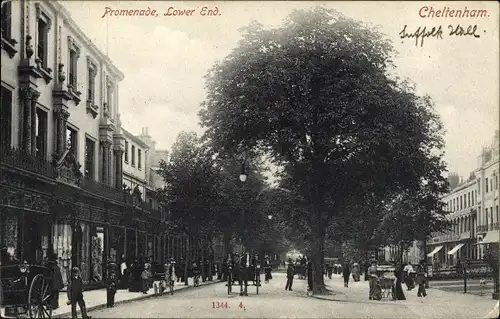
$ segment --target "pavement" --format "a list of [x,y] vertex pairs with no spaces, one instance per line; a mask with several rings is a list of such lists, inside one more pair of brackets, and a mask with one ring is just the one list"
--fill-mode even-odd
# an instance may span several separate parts
[[[94,311],[99,309],[106,308],[106,289],[100,289],[96,290],[84,291],[84,298],[87,307],[87,311]],[[120,307],[121,304],[130,302],[143,300],[155,297],[154,293],[154,289],[150,289],[146,295],[141,292],[130,292],[127,290],[118,290],[115,296],[115,307]],[[66,318],[71,317],[71,306],[67,305],[67,296],[66,292],[60,292],[59,299],[59,308],[52,311],[52,317],[57,318]],[[182,291],[193,287],[193,283],[192,278],[189,278],[188,285],[187,287],[184,283],[175,283],[174,288],[174,293]],[[209,281],[205,282],[200,282],[200,287],[195,289],[199,289],[203,286],[219,283],[219,281]],[[0,308],[0,317],[4,317],[4,309]]]
[[[431,282],[431,288],[427,289],[427,297],[423,298],[417,297],[417,287],[409,292],[404,285],[403,287],[406,300],[399,300],[395,301],[391,300],[373,301],[368,299],[369,290],[367,281],[349,282],[349,288],[343,287],[343,281],[340,276],[336,275],[330,280],[326,280],[327,288],[334,292],[332,295],[322,296],[314,296],[314,298],[318,298],[336,301],[350,302],[371,305],[384,304],[393,310],[394,307],[404,307],[417,314],[421,318],[490,318],[492,310],[494,310],[498,300],[491,299],[491,294],[488,296],[480,296],[473,294],[465,294],[461,292],[448,291],[440,289],[438,282]],[[494,318],[498,317],[498,309]]]
[[[350,283],[348,288],[343,287],[343,279],[338,275],[325,281],[332,294],[324,296],[308,296],[306,290],[307,281],[294,279],[293,291],[284,291],[286,276],[282,273],[274,273],[270,284],[262,283],[257,296],[255,286],[249,286],[248,296],[238,296],[239,287],[235,286],[232,294],[228,295],[225,283],[219,283],[186,290],[172,296],[167,295],[124,303],[114,308],[96,308],[89,314],[95,318],[233,318],[418,318],[478,318],[493,314],[497,301],[487,298],[463,293],[449,292],[431,288],[426,298],[418,298],[415,290],[405,292],[407,300],[401,301],[368,301],[368,282],[363,281]],[[498,304],[495,312],[498,314]]]

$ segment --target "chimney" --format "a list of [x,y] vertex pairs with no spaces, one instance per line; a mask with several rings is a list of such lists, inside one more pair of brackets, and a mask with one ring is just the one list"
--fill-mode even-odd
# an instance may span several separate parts
[[448,177],[449,184],[450,190],[452,190],[456,188],[459,184],[459,177],[457,173],[450,173]]
[[145,135],[149,135],[148,130],[150,129],[147,127],[145,127]]

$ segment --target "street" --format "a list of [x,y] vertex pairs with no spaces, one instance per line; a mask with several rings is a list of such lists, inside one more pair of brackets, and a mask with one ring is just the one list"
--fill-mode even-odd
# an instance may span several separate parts
[[[269,284],[263,283],[258,295],[256,295],[254,286],[249,286],[249,297],[241,297],[235,292],[229,297],[224,283],[187,290],[171,296],[166,296],[123,304],[111,309],[98,310],[90,313],[95,318],[135,318],[140,317],[163,318],[167,317],[183,318],[347,318],[463,318],[482,317],[494,308],[496,301],[475,296],[444,292],[430,289],[428,297],[422,302],[416,296],[416,291],[406,292],[407,300],[403,301],[368,301],[368,283],[363,281],[350,283],[350,288],[344,288],[341,277],[337,275],[330,279],[325,280],[329,289],[333,291],[333,295],[317,297],[308,297],[306,293],[306,280],[294,280],[293,291],[284,291],[285,281],[285,274],[276,273]],[[233,291],[239,291],[239,287],[234,286]]]

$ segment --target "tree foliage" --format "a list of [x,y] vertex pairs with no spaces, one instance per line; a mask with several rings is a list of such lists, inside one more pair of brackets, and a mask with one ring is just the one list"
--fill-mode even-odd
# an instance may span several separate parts
[[235,234],[250,247],[255,244],[255,240],[266,225],[259,206],[255,200],[256,196],[266,185],[266,180],[262,173],[263,169],[261,162],[256,159],[247,159],[247,166],[248,179],[243,183],[238,179],[241,172],[241,163],[238,159],[219,157],[209,149],[194,132],[181,132],[173,146],[170,158],[160,163],[159,173],[163,178],[166,184],[162,194],[164,200],[170,203],[171,218],[178,231],[193,235],[207,235],[217,233],[221,233],[230,237]]
[[306,203],[305,220],[313,235],[314,278],[315,290],[322,290],[323,282],[321,268],[325,232],[332,218],[345,214],[353,203],[365,204],[367,196],[382,200],[392,194],[419,187],[426,175],[439,171],[441,167],[441,155],[432,151],[443,146],[441,135],[442,125],[434,112],[431,98],[417,96],[408,84],[392,78],[389,74],[393,49],[384,36],[372,28],[332,10],[318,8],[311,10],[293,12],[282,26],[268,30],[255,22],[243,31],[243,38],[228,57],[215,65],[207,77],[207,98],[200,111],[201,123],[206,129],[205,137],[217,151],[229,154],[251,149],[270,155],[274,163],[283,168],[283,175],[290,179],[289,188]]

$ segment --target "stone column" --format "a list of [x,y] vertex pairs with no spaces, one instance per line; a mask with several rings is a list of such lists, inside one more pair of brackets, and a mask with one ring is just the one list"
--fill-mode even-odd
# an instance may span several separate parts
[[102,182],[106,184],[110,183],[109,182],[108,180],[109,178],[109,158],[111,142],[107,140],[101,140],[101,143],[103,148],[102,171]]
[[66,139],[67,121],[69,117],[70,113],[65,110],[60,109],[55,111],[56,123],[55,137],[56,139],[56,152],[60,157],[66,149]]
[[38,128],[36,124],[37,112],[37,105],[36,107],[37,100],[32,98],[31,103],[31,153],[36,156],[37,146],[37,140],[36,142],[37,130]]
[[40,94],[40,93],[35,90],[31,88],[21,88],[21,102],[23,111],[22,122],[22,141],[20,144],[22,145],[22,149],[31,154],[36,149],[36,145],[35,138],[36,134],[35,130],[36,126],[36,102]]
[[122,189],[123,179],[122,180],[123,174],[123,172],[122,159],[124,151],[120,149],[116,149],[114,150],[115,160],[115,187],[118,189]]

